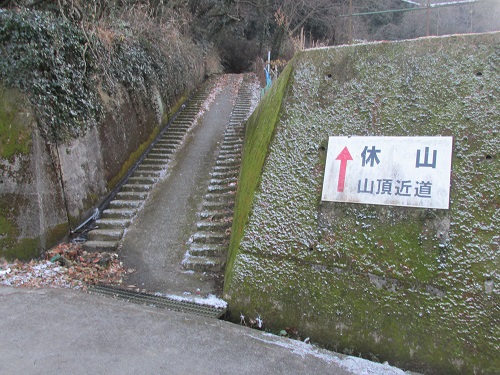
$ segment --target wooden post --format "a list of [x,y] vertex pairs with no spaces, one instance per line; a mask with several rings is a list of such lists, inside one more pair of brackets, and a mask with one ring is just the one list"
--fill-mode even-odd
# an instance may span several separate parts
[[427,0],[427,7],[426,24],[426,36],[429,36],[430,32],[430,0]]
[[352,7],[352,0],[349,0],[349,13],[348,32],[348,43],[351,44],[352,44],[352,16],[353,12]]

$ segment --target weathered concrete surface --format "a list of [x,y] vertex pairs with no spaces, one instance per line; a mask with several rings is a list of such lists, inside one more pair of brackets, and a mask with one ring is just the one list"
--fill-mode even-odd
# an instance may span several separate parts
[[16,89],[3,88],[0,84],[0,256],[26,258],[39,255],[42,249],[53,244],[55,240],[64,236],[69,230],[62,197],[62,192],[57,173],[54,169],[52,157],[39,133],[33,111],[26,97]]
[[[94,34],[93,47],[88,48],[86,31],[75,25],[71,26],[46,12],[16,9],[1,12],[2,21],[9,28],[3,28],[0,45],[1,75],[0,92],[0,182],[0,235],[0,256],[26,259],[39,256],[41,251],[61,240],[74,228],[88,218],[125,175],[151,143],[170,117],[203,80],[218,69],[213,62],[213,53],[197,45],[187,37],[176,35],[177,44],[168,43],[169,38],[149,35],[152,39],[135,37],[137,29],[123,34],[117,30]],[[120,43],[110,43],[109,34]],[[24,96],[12,88],[17,87],[24,91]],[[3,95],[3,85],[7,86],[8,95]]]
[[362,374],[403,375],[403,371],[393,367],[328,352],[300,342],[278,337],[227,322],[133,304],[100,296],[66,290],[42,289],[35,290],[0,287],[0,351],[1,355],[0,373],[5,374],[170,374],[174,375],[197,374],[253,374],[285,375],[306,374],[356,375]]
[[[498,229],[500,225],[499,142],[500,33],[490,33],[312,50],[297,54],[255,112],[248,124],[233,225],[229,260],[224,292],[235,321],[243,314],[249,316],[259,313],[273,330],[291,327],[333,349],[347,353],[358,353],[383,360],[391,359],[400,367],[431,373],[471,373],[498,374],[500,367],[500,270]],[[320,202],[328,136],[454,136],[450,210],[441,210]]]
[[[47,144],[45,139],[39,134],[35,117],[26,99],[25,106],[15,109],[14,118],[5,118],[0,125],[14,133],[24,128],[30,129],[30,141],[23,154],[16,150],[11,154],[1,158],[1,172],[2,182],[0,199],[4,221],[1,230],[3,238],[0,256],[27,259],[38,256],[43,251],[68,235],[70,228],[74,228],[86,218],[109,192],[115,178],[120,175],[122,167],[130,167],[132,161],[138,158],[160,129],[161,123],[156,121],[155,113],[143,102],[135,106],[128,101],[116,99],[101,127],[89,129],[82,137],[55,144]],[[113,117],[114,111],[130,112],[142,114],[142,120],[135,115]],[[115,95],[127,97],[131,94],[122,87]],[[4,143],[7,134],[1,139]],[[149,98],[143,98],[144,102]]]
[[[24,99],[24,105],[17,109],[9,107],[14,113],[2,118],[1,128],[10,129],[13,135],[17,135],[20,129],[29,129],[29,135],[24,152],[20,152],[20,146],[7,155],[0,155],[1,188],[0,193],[0,239],[1,243],[0,256],[25,259],[39,256],[41,252],[67,236],[70,228],[74,228],[89,216],[147,148],[161,129],[162,123],[170,110],[155,93],[149,93],[144,88],[144,96],[118,85],[113,96],[100,92],[105,108],[105,115],[100,126],[89,129],[82,137],[55,144],[48,144],[38,131],[36,121],[28,101]],[[2,148],[10,150],[4,142],[12,142],[10,133],[4,134],[2,129]],[[10,93],[16,90],[6,89]],[[19,97],[24,97],[16,91]]]
[[197,214],[200,210],[203,196],[206,193],[211,171],[216,159],[219,144],[222,140],[238,91],[242,79],[241,75],[226,75],[221,77],[216,85],[216,90],[220,90],[209,110],[205,112],[202,120],[188,135],[183,145],[168,168],[168,175],[164,180],[157,183],[148,198],[144,206],[127,230],[119,253],[126,267],[137,269],[136,273],[129,275],[125,281],[140,288],[153,292],[180,294],[186,293],[219,294],[220,286],[217,279],[212,276],[208,276],[183,269],[181,263],[188,247],[187,242],[196,229]]

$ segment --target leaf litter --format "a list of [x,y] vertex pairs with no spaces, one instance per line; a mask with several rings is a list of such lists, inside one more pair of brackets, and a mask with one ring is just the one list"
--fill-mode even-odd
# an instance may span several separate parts
[[80,244],[63,243],[46,252],[43,259],[24,262],[17,260],[8,263],[5,259],[0,259],[0,285],[39,288],[44,287],[67,288],[86,291],[89,285],[101,284],[112,286],[119,286],[123,283],[123,279],[126,274],[136,271],[130,268],[125,268],[116,253],[102,252],[86,252]]

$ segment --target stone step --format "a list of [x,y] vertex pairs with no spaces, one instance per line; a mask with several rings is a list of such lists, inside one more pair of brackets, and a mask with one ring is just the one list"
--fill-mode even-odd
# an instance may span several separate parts
[[128,183],[124,185],[123,184],[121,191],[126,192],[148,192],[152,189],[153,185],[151,184],[138,184]]
[[128,178],[127,183],[128,184],[148,185],[152,185],[153,184],[157,181],[155,178],[151,177],[139,176],[140,177],[133,176]]
[[173,129],[169,128],[165,133],[165,136],[167,136],[170,138],[174,136],[184,137],[186,135],[186,131],[185,130],[181,130]]
[[95,223],[95,227],[99,229],[107,229],[122,228],[126,228],[130,225],[131,221],[129,218],[116,219],[110,218],[111,219],[102,218],[98,219]]
[[[201,105],[193,105],[192,102],[190,102],[177,114],[180,115],[193,114],[197,114],[199,110],[200,106]],[[201,101],[201,96],[200,99]]]
[[196,232],[196,233],[192,235],[191,240],[192,238],[193,243],[216,244],[221,244],[229,237],[223,232]]
[[241,160],[242,152],[242,148],[238,148],[230,147],[232,148],[227,148],[219,150],[218,159],[222,159],[221,158],[225,159],[229,158],[230,159],[236,159]]
[[124,231],[124,229],[120,228],[118,229],[95,229],[89,232],[88,235],[88,239],[91,241],[118,241],[122,238]]
[[237,188],[236,184],[232,185],[209,185],[208,187],[208,191],[211,192],[220,192],[222,193],[235,192]]
[[169,127],[169,128],[176,125],[183,126],[190,126],[192,123],[192,119],[184,119],[180,117],[179,118],[179,114],[173,121]]
[[219,150],[219,155],[228,155],[237,154],[240,156],[241,156],[243,145],[230,145],[226,147],[221,147],[220,152]]
[[203,210],[198,213],[199,218],[202,219],[206,219],[218,221],[223,220],[225,220],[229,218],[232,218],[233,211],[231,210],[226,210],[222,209],[224,210]]
[[239,145],[243,144],[243,137],[234,136],[236,137],[229,136],[231,137],[229,137],[224,139],[224,144],[225,146],[234,145]]
[[181,113],[176,117],[176,121],[180,121],[191,122],[191,124],[194,120],[196,116],[197,115],[191,114],[185,114]]
[[161,139],[156,142],[154,146],[151,150],[150,153],[156,153],[167,154],[171,155],[177,149],[180,142],[176,141],[168,140],[163,140]]
[[182,264],[184,269],[197,271],[202,272],[219,272],[223,267],[223,263],[221,259],[212,257],[205,257],[189,256],[183,260]]
[[185,114],[192,113],[196,114],[198,111],[198,106],[189,105],[189,103],[187,106],[183,108],[183,110],[178,114]]
[[216,160],[216,166],[237,166],[240,164],[241,160],[237,158],[229,158],[225,159],[220,159]]
[[223,144],[225,145],[234,147],[243,145],[243,137],[238,135],[227,135],[224,137]]
[[220,151],[225,151],[232,152],[236,150],[242,150],[243,148],[243,142],[238,142],[240,143],[235,143],[227,144],[223,143],[220,148]]
[[218,192],[210,192],[204,196],[204,202],[211,202],[226,203],[232,201],[234,202],[235,197],[231,194],[226,194]]
[[159,154],[169,156],[171,156],[179,146],[179,142],[165,141],[159,140],[149,152],[148,155],[151,154]]
[[129,200],[136,201],[138,200],[143,201],[147,198],[148,194],[148,192],[134,191],[121,191],[116,194],[115,199],[120,200]]
[[142,161],[141,165],[155,165],[162,166],[166,165],[169,161],[171,159],[156,159],[147,157]]
[[224,171],[219,171],[213,172],[209,175],[213,178],[223,178],[236,177],[239,175],[239,171],[237,170],[228,170]]
[[197,221],[196,225],[198,230],[203,231],[225,231],[232,227],[232,221],[217,221],[203,220],[199,220],[201,221]]
[[143,204],[144,200],[128,200],[116,199],[112,201],[111,201],[109,205],[109,208],[113,209],[122,208],[138,208]]
[[175,150],[178,146],[179,142],[174,140],[170,140],[161,138],[156,142],[154,148],[159,147],[163,150],[167,150],[169,149],[171,150]]
[[245,133],[244,128],[240,129],[232,128],[228,130],[224,133],[225,138],[227,136],[237,136],[243,138]]
[[212,176],[215,176],[217,172],[218,173],[234,173],[238,175],[239,175],[239,165],[226,165],[224,166],[215,166],[213,169]]
[[166,161],[170,159],[173,152],[161,152],[161,150],[157,150],[153,149],[149,154],[148,152],[147,158],[152,159],[160,159],[164,161]]
[[88,241],[83,244],[84,249],[89,252],[115,252],[117,249],[119,241]]
[[203,210],[209,211],[222,210],[233,210],[235,205],[234,196],[235,195],[230,195],[228,196],[233,199],[229,200],[223,201],[222,202],[218,201],[204,201],[202,205]]
[[163,168],[155,169],[145,169],[141,168],[141,169],[138,168],[134,171],[133,176],[136,177],[151,177],[156,179],[160,178],[164,170]]
[[238,176],[229,176],[231,177],[223,178],[214,178],[210,179],[210,185],[230,185],[236,183],[238,178],[236,177]]
[[[217,159],[216,162],[217,165],[224,164],[225,161],[234,161],[241,162],[241,158],[240,153],[233,153],[231,154],[225,154],[221,155],[219,154]],[[220,162],[220,164],[217,164],[217,162]]]
[[223,143],[221,147],[220,146],[219,154],[230,154],[236,152],[238,152],[240,154],[242,153],[243,147],[243,142],[238,142],[240,143]]
[[155,172],[160,174],[166,170],[166,165],[161,165],[147,164],[149,165],[140,164],[134,172],[134,174],[136,174],[140,176],[142,173]]
[[108,218],[109,219],[113,218],[115,219],[119,219],[130,218],[134,217],[137,211],[136,209],[130,208],[121,208],[119,209],[108,209],[104,210],[101,217],[104,219]]
[[175,132],[170,132],[168,129],[160,139],[161,140],[181,140],[185,137],[186,133],[187,132],[181,132],[181,133],[174,131]]
[[243,141],[244,134],[243,133],[241,134],[233,132],[229,132],[231,133],[224,134],[224,143],[225,143],[237,140],[241,142]]
[[165,134],[171,131],[180,131],[186,133],[192,128],[193,124],[193,120],[178,120],[176,119],[174,123],[173,123],[165,130],[164,134]]
[[182,123],[180,122],[178,123],[174,123],[167,129],[169,130],[182,131],[186,132],[190,129],[191,125],[191,122]]
[[224,257],[227,251],[227,246],[217,244],[197,243],[191,243],[189,251],[190,256],[194,256],[196,257],[200,256],[215,257]]

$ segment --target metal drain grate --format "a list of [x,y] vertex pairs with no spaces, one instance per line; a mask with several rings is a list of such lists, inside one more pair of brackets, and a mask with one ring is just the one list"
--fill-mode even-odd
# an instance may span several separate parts
[[198,304],[190,301],[181,301],[155,295],[106,286],[100,285],[96,285],[94,286],[89,286],[88,291],[90,293],[94,293],[120,299],[139,304],[172,310],[191,313],[196,315],[218,319],[226,312],[227,308],[219,308],[211,306]]

